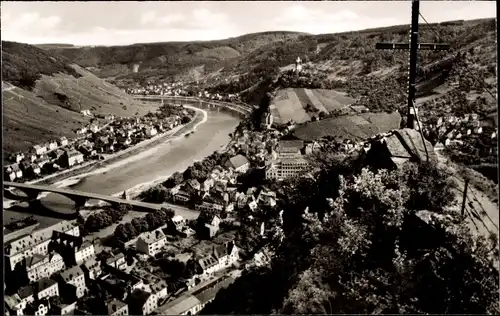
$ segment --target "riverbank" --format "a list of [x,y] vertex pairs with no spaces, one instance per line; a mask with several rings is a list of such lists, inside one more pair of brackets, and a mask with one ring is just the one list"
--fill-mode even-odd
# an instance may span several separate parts
[[[207,121],[208,113],[204,110],[189,106],[185,106],[196,110],[196,115],[192,121],[165,135],[160,136],[158,139],[153,138],[144,142],[143,146],[139,146],[141,143],[118,155],[96,165],[87,172],[82,173],[51,183],[55,186],[62,187],[72,186],[84,178],[92,175],[96,175],[108,172],[114,169],[132,162],[139,161],[147,157],[154,155],[157,149],[156,146],[180,139],[187,134],[195,131],[199,126]],[[156,178],[155,180],[139,184],[126,190],[130,198],[134,199],[144,190],[165,180],[172,175],[170,174]],[[124,193],[121,191],[115,192],[111,196],[119,196]],[[96,205],[105,204],[105,202],[100,202]]]
[[60,187],[65,187],[74,184],[76,180],[89,175],[105,172],[124,164],[130,161],[133,157],[137,155],[137,159],[144,157],[144,153],[149,152],[156,146],[166,141],[170,141],[196,130],[199,125],[207,121],[207,111],[186,105],[185,107],[190,108],[196,111],[196,115],[191,121],[184,125],[178,126],[171,130],[139,143],[134,146],[113,154],[107,156],[104,160],[98,161],[89,161],[78,167],[70,170],[66,170],[58,174],[52,175],[44,178],[26,182],[27,184],[54,185]]

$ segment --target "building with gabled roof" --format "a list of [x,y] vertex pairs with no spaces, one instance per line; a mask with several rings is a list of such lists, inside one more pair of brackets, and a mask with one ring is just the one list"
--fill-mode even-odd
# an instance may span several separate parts
[[225,164],[226,167],[234,169],[237,172],[244,173],[248,170],[249,166],[249,162],[247,158],[244,156],[240,154],[229,158]]
[[85,281],[85,275],[82,269],[78,266],[74,266],[61,272],[57,278],[60,283],[64,285],[73,285],[76,289],[76,298],[80,298],[84,296],[87,289]]
[[136,249],[141,252],[151,256],[154,256],[161,251],[161,250],[166,244],[166,236],[161,229],[156,229],[155,231],[142,233],[138,238],[136,242]]
[[33,254],[38,254],[45,255],[49,253],[49,244],[54,231],[62,232],[73,235],[79,236],[79,228],[74,221],[61,221],[51,226],[38,230],[33,231],[30,235],[24,236],[9,243],[4,247],[5,251],[5,255],[8,260],[8,265],[12,270],[17,263],[21,262],[26,257],[33,256]]
[[125,315],[129,315],[128,304],[122,301],[117,299],[112,299],[107,305],[107,307],[108,315],[112,316]]
[[141,289],[135,289],[127,298],[127,303],[129,307],[129,313],[135,315],[147,315],[152,313],[157,307],[157,299],[155,295],[149,292],[145,291]]
[[59,296],[59,290],[58,283],[54,280],[53,280],[46,277],[39,279],[35,284],[35,289],[37,294],[37,298],[40,300],[41,299],[50,297]]

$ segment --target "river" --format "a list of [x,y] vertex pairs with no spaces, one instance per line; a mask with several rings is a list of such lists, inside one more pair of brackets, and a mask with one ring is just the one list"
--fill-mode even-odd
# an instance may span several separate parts
[[[177,171],[182,172],[196,160],[200,160],[225,146],[230,140],[229,136],[239,123],[239,119],[228,114],[208,111],[207,121],[196,127],[196,131],[187,137],[180,137],[144,150],[148,152],[147,156],[141,153],[135,156],[126,159],[126,163],[120,162],[113,164],[100,172],[94,172],[81,178],[78,182],[68,186],[76,190],[109,195],[122,193],[125,189],[130,193],[134,193],[156,182],[166,179],[173,173]],[[44,206],[59,212],[66,213],[74,208],[74,202],[62,196],[54,194],[48,194],[40,200]],[[44,216],[35,216],[40,223],[42,227],[61,220]],[[3,212],[5,219],[23,217],[27,215],[17,211],[7,210]]]

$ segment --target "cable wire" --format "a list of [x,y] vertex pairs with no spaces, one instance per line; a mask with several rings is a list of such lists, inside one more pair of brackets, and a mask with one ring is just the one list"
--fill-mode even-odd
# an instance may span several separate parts
[[[466,64],[464,64],[464,68],[474,80],[478,82],[487,93],[496,101],[497,101],[497,99],[489,89],[485,86],[483,81],[479,79],[468,69]],[[419,12],[420,17],[423,19],[426,24],[434,33],[437,36],[438,40],[441,40],[441,38],[438,33],[433,26],[429,24],[423,15]],[[457,57],[458,56],[455,56],[455,60]]]

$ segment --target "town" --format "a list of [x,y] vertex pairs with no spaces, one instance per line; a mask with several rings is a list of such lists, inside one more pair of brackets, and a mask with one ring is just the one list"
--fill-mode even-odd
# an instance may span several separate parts
[[89,165],[98,161],[114,157],[122,151],[146,140],[159,137],[179,126],[190,122],[194,116],[194,110],[188,108],[164,105],[155,113],[148,113],[145,117],[125,118],[116,118],[112,115],[94,117],[89,110],[83,110],[81,115],[93,117],[90,124],[75,131],[76,136],[73,140],[65,137],[43,144],[34,145],[32,149],[26,153],[20,152],[9,157],[11,164],[4,166],[4,172],[5,178],[11,181],[26,181],[38,179],[59,173],[59,172]]
[[[41,230],[34,230],[38,223],[32,217],[9,225],[5,237],[9,242],[7,256],[9,269],[5,299],[8,312],[17,315],[30,314],[127,315],[172,314],[189,315],[198,313],[212,300],[220,289],[229,286],[245,268],[266,265],[272,255],[269,242],[282,238],[282,193],[279,183],[288,179],[311,176],[319,167],[315,160],[319,156],[331,153],[344,156],[360,156],[367,164],[397,167],[423,153],[418,128],[400,130],[401,116],[397,113],[370,113],[368,109],[353,105],[341,114],[316,120],[306,124],[276,124],[270,110],[261,114],[258,128],[251,129],[242,122],[231,135],[231,140],[224,150],[216,152],[191,166],[182,173],[177,172],[164,182],[142,192],[137,198],[147,202],[176,204],[199,212],[196,219],[186,219],[167,208],[117,226],[108,240],[104,241],[94,238],[92,234],[120,220],[131,209],[123,208],[114,211],[112,207],[99,213],[82,216],[76,221],[65,221]],[[155,115],[151,113],[142,118],[120,119],[105,117],[101,126],[96,122],[77,131],[80,138],[70,143],[65,139],[42,146],[35,146],[32,153],[15,155],[16,164],[7,167],[7,176],[12,180],[24,178],[16,170],[40,176],[40,169],[47,164],[52,168],[44,168],[46,174],[60,170],[59,165],[70,168],[91,159],[99,159],[192,120],[193,110],[164,104]],[[476,115],[472,114],[462,119],[454,117],[435,119],[422,118],[422,130],[428,135],[435,128],[439,133],[437,149],[455,144],[465,137],[484,133]],[[150,84],[144,88],[129,88],[128,93],[162,95],[183,95],[182,85]],[[324,120],[341,128],[322,135],[314,132],[315,124]],[[221,96],[204,93],[201,97],[223,100]],[[496,138],[496,131],[486,126],[492,140]],[[389,152],[387,160],[381,161],[381,152]]]

